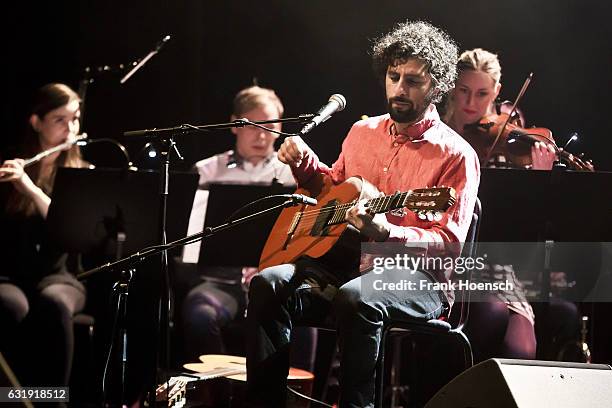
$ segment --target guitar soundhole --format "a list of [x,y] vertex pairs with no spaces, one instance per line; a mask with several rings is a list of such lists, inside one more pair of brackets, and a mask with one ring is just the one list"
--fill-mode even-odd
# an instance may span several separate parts
[[339,204],[338,200],[334,199],[326,203],[321,209],[319,215],[318,215],[310,232],[310,236],[327,236],[329,233],[329,227],[334,224],[330,222],[334,216],[337,211],[335,207]]

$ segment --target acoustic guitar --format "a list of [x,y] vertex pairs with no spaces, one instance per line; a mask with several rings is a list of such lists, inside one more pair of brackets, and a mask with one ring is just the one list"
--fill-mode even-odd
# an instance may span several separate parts
[[[190,380],[187,389],[187,402],[192,403],[198,402],[202,406],[210,407],[227,406],[243,406],[246,392],[246,358],[232,355],[203,355],[199,357],[200,362],[184,364],[184,368],[192,372],[194,378]],[[307,396],[311,396],[314,379],[314,375],[308,371],[292,367],[290,367],[287,379],[287,385],[291,389]],[[305,408],[309,406],[308,400],[301,398],[296,398],[293,393],[289,393],[287,405],[296,408]],[[231,404],[227,403],[231,399]]]
[[374,213],[383,213],[404,208],[417,213],[419,218],[431,221],[439,220],[442,213],[452,206],[456,200],[455,189],[447,187],[424,188],[385,196],[381,196],[375,187],[360,177],[352,177],[340,184],[334,185],[329,176],[323,176],[315,182],[315,186],[308,190],[300,188],[295,193],[317,197],[317,206],[290,207],[283,210],[279,216],[265,245],[260,258],[259,269],[287,263],[293,263],[301,257],[315,258],[323,264],[346,271],[354,271],[359,268],[360,245],[362,240],[357,231],[345,221],[346,211],[362,199],[367,199],[366,205]]
[[[220,355],[211,354],[207,355],[200,355],[200,363],[187,363],[182,366],[186,369],[198,373],[198,377],[203,380],[209,380],[221,377],[225,377],[237,381],[246,382],[246,358],[244,357],[229,355]],[[291,367],[287,378],[290,385],[300,381],[305,382],[312,382],[314,377],[312,373],[304,370]]]

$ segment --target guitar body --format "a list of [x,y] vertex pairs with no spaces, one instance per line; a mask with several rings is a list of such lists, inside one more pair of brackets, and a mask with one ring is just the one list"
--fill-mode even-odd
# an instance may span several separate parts
[[340,204],[345,204],[377,194],[375,188],[357,176],[353,177],[338,185],[334,185],[328,176],[323,176],[319,183],[313,188],[309,190],[300,188],[295,193],[316,197],[318,201],[317,206],[309,206],[303,205],[284,209],[279,216],[265,245],[260,258],[259,270],[272,266],[289,263],[293,263],[302,256],[316,259],[329,267],[353,271],[358,269],[359,261],[360,238],[357,230],[344,222],[333,225],[325,226],[325,221],[334,215],[334,210],[326,210]]
[[313,261],[338,278],[335,283],[342,282],[359,275],[360,251],[361,238],[357,229],[347,224],[345,220],[347,211],[361,199],[368,200],[364,203],[373,214],[380,214],[396,209],[405,208],[415,212],[422,219],[433,223],[442,220],[441,212],[445,211],[456,202],[455,190],[450,187],[437,187],[398,192],[384,197],[373,185],[359,177],[352,177],[335,186],[329,176],[319,175],[311,189],[299,189],[295,192],[317,198],[317,206],[295,206],[284,209],[279,216],[261,253],[259,270],[280,264],[295,263],[299,258],[304,258],[309,262]]

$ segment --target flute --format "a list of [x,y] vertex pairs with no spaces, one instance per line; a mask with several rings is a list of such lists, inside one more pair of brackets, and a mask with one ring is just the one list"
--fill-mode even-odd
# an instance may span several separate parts
[[36,163],[42,159],[58,151],[67,149],[78,142],[87,138],[87,134],[83,132],[83,134],[75,136],[75,138],[69,141],[63,143],[41,152],[34,156],[28,159],[24,160],[23,168],[27,167]]

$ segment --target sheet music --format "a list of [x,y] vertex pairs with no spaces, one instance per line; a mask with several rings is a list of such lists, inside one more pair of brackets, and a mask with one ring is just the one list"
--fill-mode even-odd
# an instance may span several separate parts
[[[195,234],[202,231],[204,227],[204,222],[206,214],[207,204],[210,190],[198,189],[195,194],[192,209],[189,220],[187,235]],[[200,254],[201,241],[197,241],[197,242],[184,246],[182,260],[185,263],[198,263],[199,254]]]

